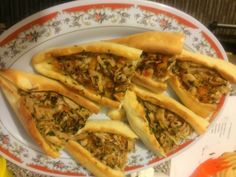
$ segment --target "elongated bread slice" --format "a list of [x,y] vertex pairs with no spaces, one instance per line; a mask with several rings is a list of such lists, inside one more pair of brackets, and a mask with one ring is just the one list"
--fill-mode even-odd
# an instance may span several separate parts
[[163,54],[175,55],[176,54],[181,53],[182,50],[184,37],[182,33],[174,32],[169,32],[151,31],[147,31],[149,32],[144,32],[131,35],[119,38],[109,40],[112,42],[123,44],[136,48],[140,49],[146,52],[155,53],[157,52]]
[[142,61],[138,65],[136,69],[136,73],[132,79],[132,82],[138,85],[146,88],[154,92],[161,92],[167,89],[167,85],[165,82],[169,77],[169,69],[173,61],[173,56],[181,53],[183,47],[184,37],[182,33],[167,32],[149,31],[151,32],[146,32],[135,34],[128,36],[120,38],[109,40],[112,42],[122,44],[140,49],[144,51],[142,57]]
[[134,73],[137,63],[139,62],[142,51],[138,49],[133,48],[118,44],[107,42],[98,42],[94,43],[50,49],[37,54],[33,57],[32,62],[35,69],[40,73],[46,76],[57,80],[74,89],[79,93],[88,98],[100,104],[113,108],[118,108],[126,90],[130,85],[130,80]]
[[128,91],[125,97],[123,105],[130,125],[146,146],[158,155],[164,156],[168,153],[172,152],[180,142],[187,140],[190,135],[194,132],[200,134],[204,133],[207,128],[209,124],[206,120],[198,116],[188,109],[173,99],[167,96],[160,94],[154,94],[150,92],[144,90],[134,86],[133,91]]
[[55,158],[59,156],[59,150],[62,149],[65,142],[76,134],[78,130],[84,126],[89,116],[93,113],[98,113],[100,109],[97,105],[76,94],[58,82],[39,75],[16,70],[7,69],[0,71],[0,85],[3,92],[14,111],[24,127],[43,151],[48,155]]
[[176,62],[172,70],[173,75],[170,80],[170,84],[183,103],[190,109],[197,114],[201,116],[206,118],[210,116],[217,109],[217,105],[220,101],[223,95],[227,94],[230,90],[230,83],[236,83],[236,66],[228,62],[222,60],[191,52],[184,50],[180,55],[176,56]]
[[124,172],[123,172],[127,159],[128,152],[132,150],[134,146],[134,140],[137,139],[137,135],[133,133],[133,132],[127,125],[122,122],[118,121],[106,120],[89,120],[86,124],[84,128],[82,128],[74,139],[69,141],[66,145],[66,150],[83,166],[91,172],[97,177],[124,177]]

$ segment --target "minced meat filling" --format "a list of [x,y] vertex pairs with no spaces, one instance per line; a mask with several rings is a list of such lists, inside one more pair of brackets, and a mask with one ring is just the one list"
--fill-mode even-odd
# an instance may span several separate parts
[[217,71],[202,66],[202,65],[186,61],[176,61],[176,65],[172,68],[172,72],[179,77],[179,79],[182,83],[183,87],[188,91],[201,102],[203,103],[207,103],[214,104],[219,103],[220,99],[222,96],[230,91],[230,85],[228,81],[223,78],[222,77]]
[[85,132],[87,133],[82,133],[78,135],[77,134],[76,141],[79,143],[86,149],[96,158],[101,162],[106,165],[112,168],[113,169],[119,170],[123,170],[125,166],[128,156],[128,152],[132,150],[134,146],[134,142],[120,135],[113,134],[109,133],[95,132]]
[[125,91],[130,87],[130,80],[135,70],[135,66],[130,62],[129,62],[124,58],[110,54],[104,54],[83,52],[82,53],[66,56],[62,56],[58,57],[54,64],[59,70],[63,71],[63,75],[64,74],[69,76],[77,82],[101,95],[111,98],[119,99],[120,97],[124,96]]
[[23,102],[30,113],[36,124],[37,129],[38,129],[42,136],[46,137],[46,138],[52,146],[57,147],[61,145],[59,140],[65,141],[72,137],[78,130],[84,126],[86,121],[91,114],[89,110],[75,103],[71,100],[61,95],[54,92],[27,92],[20,90],[19,91],[23,99]]
[[170,111],[159,106],[153,104],[147,101],[144,101],[140,99],[138,99],[139,101],[143,106],[145,110],[147,120],[148,120],[151,130],[166,153],[167,153],[173,150],[176,146],[178,144],[182,141],[186,139],[188,136],[192,134],[193,130],[189,124],[180,117],[174,113]]
[[138,64],[136,71],[138,73],[146,77],[149,77],[154,79],[158,81],[164,81],[168,79],[169,73],[169,68],[171,64],[173,61],[171,57],[172,56],[167,56],[159,54],[153,53],[143,53],[142,57],[142,61]]

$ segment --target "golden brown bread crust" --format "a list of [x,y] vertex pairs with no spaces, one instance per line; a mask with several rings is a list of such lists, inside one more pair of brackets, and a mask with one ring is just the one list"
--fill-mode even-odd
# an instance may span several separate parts
[[155,93],[159,93],[165,91],[167,88],[167,84],[163,82],[155,81],[154,80],[150,78],[146,78],[146,77],[141,75],[137,73],[136,72],[133,78],[132,77],[132,82],[138,85],[148,89],[153,92]]
[[[113,42],[126,45],[137,48],[149,53],[160,53],[166,55],[176,55],[181,53],[183,46],[184,39],[184,35],[182,33],[166,32],[150,31],[152,32],[145,32],[132,35],[115,39],[109,41]],[[156,93],[165,91],[167,87],[167,84],[162,81],[155,80],[151,78],[148,78],[136,72],[133,78],[132,77],[132,82],[138,85],[148,89]]]
[[[65,147],[68,152],[83,166],[85,167],[95,175],[95,176],[100,177],[124,177],[123,171],[115,170],[104,164],[91,155],[91,153],[80,145],[80,144],[72,140],[69,140]],[[129,139],[136,139],[137,135],[133,133],[133,131],[124,123],[119,121],[103,120],[91,120],[86,123],[85,127],[81,129],[78,133],[78,134],[86,132],[103,132],[121,135]]]
[[[232,83],[236,83],[236,66],[226,61],[219,59],[214,58],[196,53],[188,52],[190,51],[183,50],[181,54],[175,57],[177,61],[178,60],[184,61],[188,61],[199,64],[217,71],[222,77]],[[169,80],[171,86],[183,103],[190,109],[197,114],[205,118],[209,117],[217,108],[217,104],[209,104],[200,102],[198,99],[191,95],[192,94],[184,89],[184,88],[181,84],[178,78],[177,78],[174,74],[170,80]]]
[[90,43],[81,45],[68,46],[55,48],[49,49],[36,55],[33,59],[32,62],[34,64],[38,64],[44,61],[45,57],[50,58],[50,57],[63,56],[70,55],[83,52],[103,53],[107,53],[112,54],[126,58],[131,61],[138,61],[142,52],[141,50],[129,47],[127,47],[123,45],[116,44],[109,42],[92,42],[94,43]]
[[45,91],[53,91],[65,96],[69,98],[78,104],[88,109],[92,112],[97,113],[100,111],[100,107],[95,104],[94,103],[75,93],[63,85],[56,81],[42,76],[27,72],[11,69],[0,70],[0,76],[1,76],[12,83],[14,83],[16,87],[17,87],[23,90]]
[[46,76],[60,81],[61,82],[74,89],[79,93],[88,98],[103,105],[108,106],[112,108],[119,108],[120,102],[100,95],[94,92],[89,90],[84,86],[77,83],[75,85],[75,81],[72,78],[68,77],[61,73],[56,70],[50,62],[54,60],[54,57],[59,56],[71,55],[82,52],[106,53],[115,54],[113,55],[124,57],[130,62],[136,65],[140,58],[142,51],[138,49],[133,48],[117,44],[108,42],[97,42],[93,43],[75,46],[71,46],[60,48],[51,49],[42,52],[35,55],[32,60],[32,64],[37,71],[42,74]]
[[132,128],[135,132],[140,138],[146,146],[156,154],[165,156],[165,153],[163,149],[160,145],[155,136],[151,131],[147,120],[145,114],[146,116],[143,106],[137,101],[136,94],[143,100],[151,102],[151,103],[167,109],[168,110],[174,113],[182,118],[191,125],[192,128],[199,134],[203,134],[206,130],[209,124],[209,122],[202,118],[198,116],[188,109],[173,99],[164,95],[160,94],[154,94],[144,90],[137,87],[133,87],[133,92],[129,91],[127,93],[124,100],[123,105],[126,112],[129,123]]
[[194,53],[189,51],[183,50],[181,54],[175,57],[176,60],[187,61],[189,61],[200,64],[207,67],[214,69],[220,73],[222,77],[229,81],[231,83],[236,83],[236,66],[229,62],[219,59],[211,57],[197,53]]
[[185,89],[183,87],[177,77],[171,77],[171,79],[169,81],[170,85],[173,89],[179,98],[180,98],[184,105],[185,105],[194,112],[199,115],[205,118],[207,118],[217,109],[217,105],[215,104],[211,104],[203,103],[199,101],[193,96]]
[[71,140],[66,144],[65,148],[74,159],[80,163],[80,164],[86,168],[91,172],[97,177],[124,177],[124,176],[123,172],[116,170],[114,170],[107,166],[102,163],[90,154],[90,152],[82,147],[80,144],[72,140]]
[[199,134],[203,134],[206,130],[209,124],[209,122],[201,117],[197,115],[187,108],[172,98],[164,95],[162,94],[155,94],[145,91],[144,90],[137,87],[134,87],[134,92],[140,97],[144,100],[150,101],[152,103],[167,109],[178,115],[191,125],[194,130]]
[[122,107],[122,105],[120,108],[116,109],[112,109],[108,110],[107,115],[107,116],[113,120],[118,120],[122,121],[126,120],[126,115],[125,111]]
[[6,69],[8,70],[0,70],[0,85],[7,99],[24,127],[33,138],[37,144],[41,147],[46,154],[55,158],[60,156],[59,152],[53,150],[40,133],[36,126],[35,122],[32,116],[29,111],[25,106],[22,97],[18,94],[18,89],[22,89],[26,91],[31,91],[29,90],[38,91],[53,91],[65,96],[69,98],[78,104],[85,107],[92,112],[99,112],[99,107],[92,103],[82,97],[75,94],[59,83],[55,81],[45,78],[41,76],[30,73],[14,70]]
[[[20,120],[24,126],[25,128],[35,141],[39,146],[42,150],[43,149],[46,154],[46,155],[50,156],[54,158],[56,158],[60,156],[60,153],[52,149],[45,140],[40,133],[37,128],[35,122],[32,118],[29,112],[25,106],[24,107],[24,103],[20,98],[18,105],[19,105],[18,108],[15,108],[15,111],[18,116],[19,116]],[[13,106],[16,107],[17,107],[17,105]]]
[[127,118],[131,127],[139,137],[145,145],[157,155],[166,156],[166,155],[163,149],[160,145],[158,141],[156,139],[155,135],[151,132],[148,121],[147,120],[145,117],[145,113],[144,109],[139,103],[137,100],[135,93],[130,91],[127,91],[123,102],[123,106],[126,112]]
[[109,41],[121,44],[123,44],[136,48],[140,49],[146,52],[155,53],[159,53],[173,55],[181,53],[183,46],[184,39],[184,35],[181,33],[171,32],[167,32],[149,31],[151,32],[147,32],[139,33],[135,34],[124,37],[109,40]]
[[86,124],[83,128],[79,130],[78,134],[85,132],[91,132],[89,131],[99,132],[112,133],[124,136],[125,137],[133,139],[137,139],[138,138],[136,134],[130,129],[128,125],[120,121],[114,120],[88,120]]
[[47,61],[43,62],[45,63],[41,63],[34,65],[34,68],[40,73],[46,76],[57,80],[63,83],[69,87],[73,89],[74,92],[84,96],[102,105],[108,106],[112,108],[118,108],[120,104],[118,101],[112,100],[108,98],[102,96],[96,93],[92,92],[84,87],[83,85],[75,84],[74,80],[54,70],[54,69],[50,63],[51,60]]
[[11,83],[8,82],[10,81],[7,81],[0,76],[0,82],[1,88],[6,98],[10,104],[16,114],[27,132],[30,134],[35,141],[43,150],[46,154],[54,158],[56,158],[60,156],[59,152],[56,151],[51,148],[39,132],[31,116],[27,110],[22,103],[22,99],[21,98],[17,93],[17,88]]

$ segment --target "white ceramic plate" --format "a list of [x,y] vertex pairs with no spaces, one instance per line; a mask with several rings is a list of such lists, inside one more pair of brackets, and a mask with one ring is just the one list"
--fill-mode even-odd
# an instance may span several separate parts
[[[64,4],[47,9],[27,18],[21,22],[15,25],[3,34],[0,38],[0,67],[10,67],[33,72],[30,62],[33,55],[38,52],[47,48],[70,44],[86,43],[85,42],[112,38],[150,30],[183,32],[186,37],[184,46],[190,50],[197,51],[201,53],[226,59],[226,55],[222,47],[216,39],[203,25],[193,18],[186,14],[173,8],[161,4],[143,1],[129,0],[122,1],[116,0],[107,1],[107,0],[81,0]],[[50,175],[63,176],[85,176],[90,174],[86,170],[79,165],[65,153],[63,152],[61,157],[57,159],[52,159],[44,155],[31,138],[25,131],[5,100],[2,94],[0,94],[0,154],[9,160],[24,168],[37,172]],[[180,145],[177,151],[171,154],[166,159],[156,157],[140,143],[137,143],[135,152],[131,153],[129,157],[126,173],[130,173],[160,163],[185,149],[199,138],[194,134],[189,141]],[[222,107],[224,100],[220,104],[219,109]]]

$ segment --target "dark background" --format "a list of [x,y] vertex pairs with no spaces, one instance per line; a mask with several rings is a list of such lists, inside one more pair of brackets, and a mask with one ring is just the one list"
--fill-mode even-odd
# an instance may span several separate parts
[[[185,12],[189,14],[197,19],[210,29],[217,37],[224,46],[226,50],[236,52],[236,29],[234,28],[216,27],[216,22],[226,24],[232,24],[236,25],[236,0],[151,0],[158,2],[166,4],[176,8]],[[62,3],[68,2],[71,0],[0,0],[0,33],[4,26],[5,30],[6,29],[13,25],[17,22],[26,17],[40,10]]]

